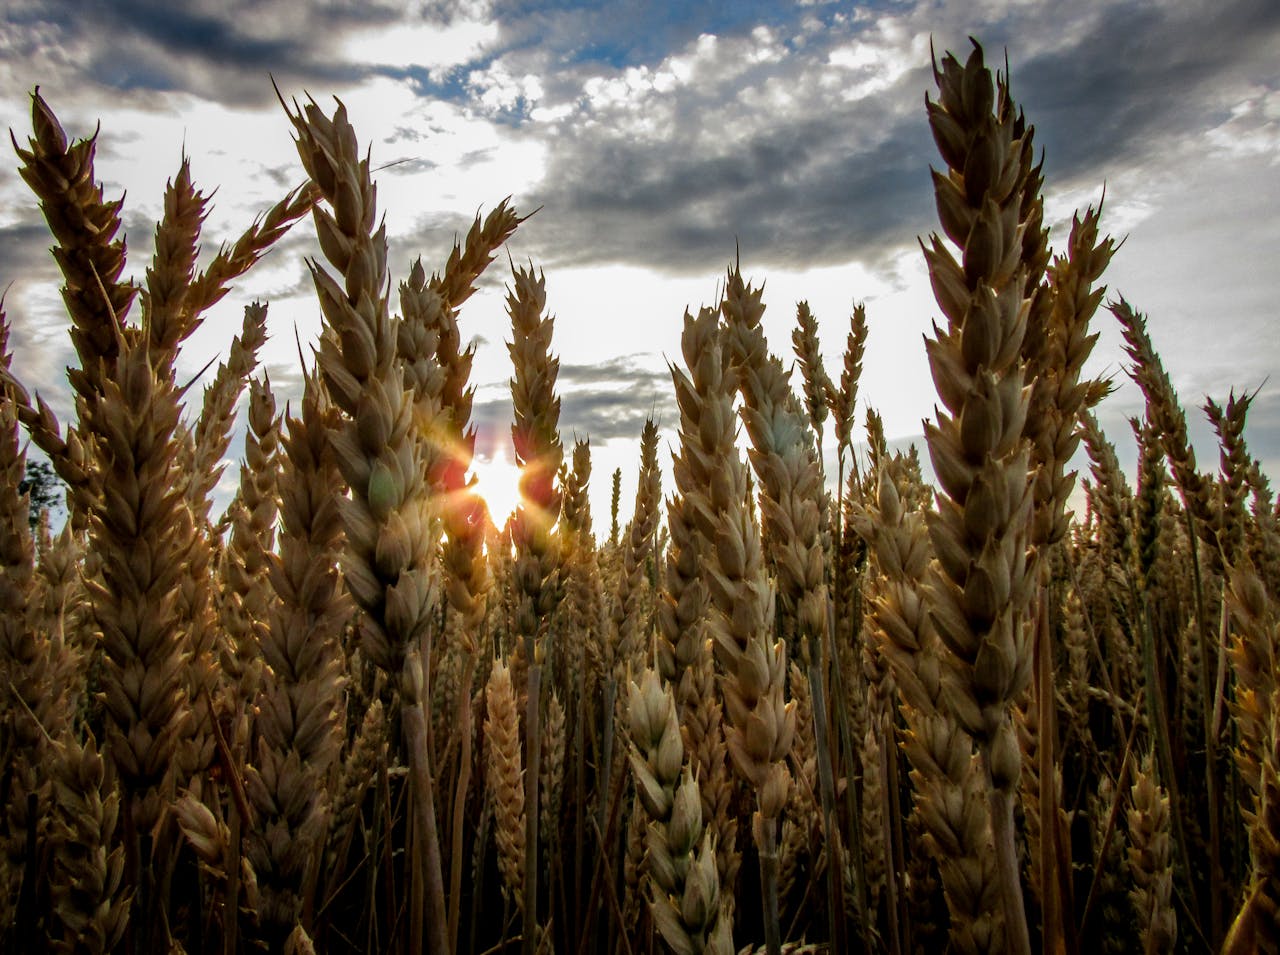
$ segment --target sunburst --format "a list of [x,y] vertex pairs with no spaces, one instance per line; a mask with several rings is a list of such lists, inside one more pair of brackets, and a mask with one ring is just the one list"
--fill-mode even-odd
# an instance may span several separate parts
[[493,523],[500,528],[516,509],[520,500],[519,488],[520,468],[508,458],[505,448],[498,446],[487,459],[477,455],[472,462],[472,469],[476,479],[475,492],[486,502]]

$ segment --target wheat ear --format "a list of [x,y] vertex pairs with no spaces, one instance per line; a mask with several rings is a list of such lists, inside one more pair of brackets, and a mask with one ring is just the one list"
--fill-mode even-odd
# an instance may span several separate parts
[[643,673],[640,683],[630,683],[628,712],[631,747],[630,759],[638,797],[649,820],[646,838],[645,874],[652,888],[650,907],[657,929],[676,953],[726,953],[732,950],[730,913],[721,899],[713,832],[703,827],[702,802],[696,781],[686,764],[675,700],[669,685],[664,685],[656,671],[649,669]]
[[494,815],[499,866],[506,890],[520,907],[524,904],[523,886],[526,851],[526,806],[517,707],[509,666],[500,660],[493,665],[486,688],[486,716],[484,726],[486,762],[486,790]]
[[[51,680],[49,646],[31,626],[34,619],[34,546],[27,517],[27,497],[18,493],[25,466],[25,456],[19,449],[15,409],[7,396],[0,394],[0,713],[3,717],[8,799],[0,820],[0,923],[13,926],[24,877],[35,874],[35,865],[28,866],[27,846],[35,841],[40,820],[39,799],[42,786],[38,770],[47,732],[39,716],[44,698],[60,696]],[[8,336],[0,333],[0,362],[7,366],[9,358],[3,339]]]
[[[321,848],[328,828],[330,807],[324,788],[341,747],[342,688],[340,634],[351,607],[341,589],[335,565],[342,546],[342,525],[336,504],[342,484],[332,458],[320,388],[313,378],[304,391],[300,418],[289,418],[281,448],[289,463],[290,480],[281,484],[279,554],[266,554],[261,573],[275,599],[264,607],[263,623],[255,632],[263,664],[262,690],[256,701],[256,747],[252,765],[246,769],[245,787],[260,821],[247,838],[247,855],[257,873],[262,900],[260,911],[265,935],[272,945],[280,944],[304,913],[307,889],[315,885]],[[278,423],[272,414],[265,423]],[[258,414],[267,416],[265,403]]]
[[1020,131],[1005,77],[993,80],[977,45],[964,66],[948,54],[935,74],[940,98],[928,104],[931,127],[948,172],[934,172],[935,195],[944,232],[962,252],[958,262],[938,234],[924,248],[933,289],[947,322],[925,346],[941,402],[936,423],[926,423],[925,434],[941,491],[929,529],[938,563],[929,583],[931,616],[948,651],[947,705],[980,747],[989,780],[992,821],[1010,952],[1028,953],[1030,945],[1018,874],[1013,809],[1022,763],[1008,708],[1032,677],[1031,635],[1024,618],[1034,581],[1029,562],[1030,523],[1034,499],[1029,444],[1023,433],[1030,399],[1022,353],[1036,277],[1023,260],[1024,225],[1020,223],[1031,147],[1029,130]]
[[415,401],[397,357],[396,328],[388,309],[385,224],[375,230],[376,198],[368,157],[359,158],[355,133],[340,102],[331,119],[312,102],[288,111],[302,163],[329,208],[317,204],[312,213],[321,247],[341,282],[315,261],[310,267],[325,322],[319,352],[319,369],[344,420],[330,435],[338,466],[352,493],[341,506],[347,543],[344,573],[349,592],[364,611],[361,646],[368,659],[402,684],[401,716],[411,764],[416,864],[421,865],[422,904],[411,905],[410,936],[420,941],[425,929],[433,954],[447,950],[446,906],[435,807],[433,772],[429,763],[422,700],[431,696],[421,658],[429,656],[429,630],[437,600],[433,572],[440,527],[424,477],[425,451],[414,429]]
[[697,516],[703,537],[712,544],[703,571],[714,609],[708,619],[708,631],[720,669],[724,705],[730,719],[725,738],[735,767],[758,794],[753,829],[760,852],[765,904],[765,922],[773,954],[780,944],[776,890],[777,864],[777,826],[791,783],[785,764],[795,731],[794,707],[785,703],[786,647],[772,640],[774,592],[766,574],[758,524],[748,507],[748,476],[735,445],[731,390],[735,383],[719,356],[720,342],[710,345],[710,356],[699,367],[706,375],[697,391],[703,402],[702,435],[714,476],[707,493],[708,508]]
[[1147,332],[1145,316],[1134,311],[1130,304],[1122,298],[1109,304],[1110,309],[1120,323],[1127,351],[1133,363],[1129,372],[1142,391],[1146,400],[1148,417],[1159,429],[1163,446],[1186,510],[1194,521],[1196,535],[1206,546],[1210,566],[1216,571],[1222,570],[1215,533],[1220,519],[1214,504],[1211,482],[1198,471],[1195,453],[1189,441],[1185,414],[1178,401],[1177,395]]
[[1172,906],[1172,859],[1168,797],[1156,780],[1152,757],[1148,754],[1136,771],[1131,793],[1131,804],[1127,814],[1130,844],[1129,853],[1129,866],[1134,885],[1129,894],[1138,920],[1138,932],[1146,955],[1162,955],[1173,952],[1177,936],[1176,913]]
[[231,683],[237,703],[255,698],[261,676],[260,645],[263,641],[271,592],[268,580],[268,555],[273,549],[278,508],[277,495],[279,424],[275,411],[275,401],[268,381],[251,380],[245,452],[237,494],[227,512],[231,520],[231,538],[221,556],[220,571],[223,583],[218,604],[222,626],[221,669]]
[[519,483],[521,502],[511,523],[511,535],[516,554],[515,577],[518,584],[516,630],[520,642],[514,659],[527,666],[526,767],[526,870],[524,880],[525,954],[533,955],[535,938],[539,838],[538,830],[541,694],[541,667],[547,647],[544,637],[558,600],[559,544],[555,530],[562,498],[556,479],[564,458],[558,430],[560,402],[555,389],[560,362],[550,354],[555,319],[544,313],[546,303],[545,280],[540,273],[535,277],[532,268],[513,269],[513,287],[509,292],[506,307],[512,323],[512,340],[508,347],[514,370],[511,385],[514,416],[512,432],[516,461],[521,471]]
[[121,796],[114,786],[110,763],[102,758],[90,733],[83,744],[68,736],[58,743],[53,764],[54,803],[53,826],[54,857],[50,880],[52,922],[50,935],[55,951],[97,955],[115,951],[128,925],[131,901],[124,879],[125,855],[117,840]]
[[616,677],[638,667],[646,650],[650,635],[644,623],[648,616],[643,610],[645,593],[644,589],[646,565],[653,555],[661,500],[661,477],[657,462],[658,428],[652,419],[647,419],[641,435],[641,461],[633,516],[623,540],[621,576],[612,615],[616,635],[614,668]]
[[797,325],[792,334],[793,347],[802,375],[804,405],[810,425],[817,440],[819,466],[823,461],[822,449],[824,424],[832,407],[832,398],[837,391],[824,366],[818,335],[818,324],[806,300],[797,303]]
[[996,877],[989,818],[982,803],[982,781],[974,760],[972,739],[947,707],[942,648],[918,585],[933,561],[925,514],[905,506],[891,467],[887,461],[878,474],[879,494],[856,516],[855,528],[868,543],[885,581],[875,593],[870,608],[873,636],[892,669],[901,698],[900,707],[908,728],[903,747],[911,762],[916,811],[924,828],[926,845],[937,858],[951,918],[950,940],[957,951],[976,953],[989,951],[1003,944],[1003,920]]
[[813,727],[824,831],[827,835],[830,926],[834,944],[843,946],[842,925],[833,914],[843,907],[839,899],[839,874],[842,868],[831,833],[834,816],[834,777],[830,744],[827,738],[826,701],[829,697],[826,674],[832,656],[822,534],[826,526],[826,501],[822,470],[803,412],[793,394],[780,361],[770,354],[761,324],[764,311],[761,291],[745,283],[737,265],[728,274],[721,309],[725,324],[725,336],[743,398],[742,418],[752,445],[749,456],[761,489],[761,513],[767,563],[777,574],[782,633],[805,666],[813,699]]
[[102,186],[95,179],[96,136],[70,143],[55,114],[36,90],[32,95],[33,134],[25,150],[11,137],[22,166],[19,172],[37,196],[57,244],[53,252],[64,279],[63,298],[72,321],[71,338],[81,365],[68,373],[74,392],[88,401],[101,389],[100,376],[109,368],[119,349],[119,334],[138,289],[130,280],[121,280],[126,258],[126,242],[117,236],[121,226],[120,210],[124,200],[104,201]]
[[184,449],[190,474],[186,481],[187,499],[201,516],[207,515],[210,495],[221,475],[239,400],[257,363],[257,354],[266,340],[267,304],[255,302],[245,307],[241,333],[232,339],[227,360],[220,364],[204,393],[201,413]]
[[687,373],[672,363],[670,368],[680,419],[679,450],[672,461],[676,492],[667,507],[670,544],[666,552],[667,572],[657,606],[659,628],[658,663],[664,679],[674,688],[682,723],[686,750],[697,769],[704,821],[716,835],[718,878],[727,904],[732,901],[740,859],[737,849],[737,821],[730,809],[734,791],[724,735],[723,709],[716,692],[713,653],[709,638],[710,593],[702,571],[712,545],[705,533],[712,527],[711,486],[717,471],[723,425],[715,416],[732,411],[716,397],[716,390],[723,382],[726,356],[721,346],[717,311],[704,307],[696,317],[685,313],[681,343]]

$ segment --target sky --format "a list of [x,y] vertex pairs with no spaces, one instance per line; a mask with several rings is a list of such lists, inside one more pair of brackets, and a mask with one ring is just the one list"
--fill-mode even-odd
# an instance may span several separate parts
[[[1150,333],[1188,412],[1203,470],[1214,467],[1217,447],[1199,408],[1207,397],[1258,390],[1245,437],[1273,478],[1280,470],[1280,157],[1280,5],[1271,0],[1061,0],[939,0],[587,3],[526,0],[431,2],[260,0],[0,0],[0,120],[22,143],[30,132],[30,92],[36,85],[74,138],[100,128],[97,171],[110,198],[124,193],[131,273],[142,279],[164,188],[186,150],[197,186],[215,194],[202,241],[207,258],[304,177],[272,79],[286,97],[341,98],[372,157],[390,240],[392,282],[405,277],[415,256],[435,270],[474,216],[509,196],[520,213],[537,210],[507,245],[512,260],[545,269],[549,310],[555,315],[563,440],[592,439],[596,527],[607,526],[610,472],[623,468],[624,519],[635,487],[639,435],[647,414],[660,419],[667,462],[678,425],[667,362],[678,361],[682,313],[715,302],[726,268],[739,253],[744,274],[764,285],[770,347],[789,364],[797,301],[806,299],[819,319],[827,368],[837,375],[853,303],[865,302],[870,327],[858,413],[875,406],[895,442],[916,442],[936,402],[921,341],[940,314],[930,294],[919,241],[937,229],[928,169],[940,163],[926,124],[931,48],[966,56],[974,36],[993,65],[1009,64],[1013,90],[1043,151],[1050,244],[1061,249],[1074,211],[1107,195],[1102,228],[1124,241],[1103,281],[1148,316]],[[64,369],[73,359],[47,230],[12,156],[0,164],[0,271],[17,373],[65,418],[71,412]],[[226,351],[248,301],[268,300],[270,341],[262,356],[282,406],[301,388],[295,337],[314,344],[321,322],[302,257],[319,253],[309,221],[291,233],[213,312],[186,350],[179,371],[192,378]],[[473,374],[481,462],[509,456],[509,321],[502,305],[511,265],[502,256],[459,316],[464,335],[479,345]],[[1130,469],[1134,456],[1127,418],[1141,412],[1114,319],[1103,309],[1094,321],[1101,338],[1086,372],[1114,377],[1117,387],[1098,414]]]

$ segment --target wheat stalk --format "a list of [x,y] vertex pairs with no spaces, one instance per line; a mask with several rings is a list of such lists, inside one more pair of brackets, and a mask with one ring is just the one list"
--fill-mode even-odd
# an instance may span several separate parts
[[[246,770],[245,787],[260,821],[248,834],[246,851],[258,877],[263,902],[261,913],[267,938],[277,945],[291,932],[306,908],[305,891],[314,884],[331,813],[324,785],[339,754],[342,707],[340,634],[351,607],[340,587],[335,565],[342,543],[342,526],[336,503],[341,481],[334,465],[319,383],[311,377],[304,391],[300,418],[289,418],[282,445],[293,479],[281,487],[279,555],[267,554],[262,573],[275,598],[263,610],[262,625],[256,632],[264,670],[256,708],[254,760]],[[272,432],[279,426],[272,414],[268,419]],[[266,475],[268,469],[259,466],[253,473]],[[267,415],[265,403],[258,414]]]
[[[403,728],[411,762],[416,841],[415,864],[423,894],[415,905],[409,933],[418,940],[428,931],[433,954],[447,949],[447,920],[433,784],[421,700],[430,698],[420,657],[430,658],[428,636],[436,599],[434,570],[440,525],[423,477],[427,454],[418,435],[429,409],[415,406],[416,393],[407,386],[405,371],[397,359],[396,327],[388,310],[385,224],[375,231],[376,191],[370,176],[369,159],[358,157],[355,133],[340,102],[330,119],[311,101],[304,107],[285,108],[297,134],[296,143],[303,166],[330,208],[317,205],[312,212],[321,246],[342,283],[314,261],[309,265],[325,321],[318,358],[322,378],[345,419],[330,435],[338,467],[353,494],[341,506],[347,543],[344,573],[349,593],[364,610],[361,648],[372,662],[401,682]],[[421,902],[431,907],[423,916]]]
[[484,726],[486,761],[486,790],[495,818],[499,866],[506,890],[520,907],[524,904],[526,805],[516,700],[509,667],[499,659],[491,670],[485,692],[486,714]]
[[720,343],[711,344],[711,357],[698,366],[705,375],[696,389],[704,405],[700,427],[714,477],[707,491],[707,508],[697,514],[701,534],[712,544],[703,571],[714,609],[708,619],[708,631],[722,675],[721,688],[730,723],[725,738],[734,766],[758,794],[753,829],[760,850],[766,926],[771,938],[771,952],[780,945],[776,895],[776,828],[791,784],[784,762],[795,733],[794,708],[783,701],[787,654],[783,643],[771,641],[774,593],[765,573],[758,526],[748,508],[747,473],[735,446],[730,388],[736,384],[718,355]]

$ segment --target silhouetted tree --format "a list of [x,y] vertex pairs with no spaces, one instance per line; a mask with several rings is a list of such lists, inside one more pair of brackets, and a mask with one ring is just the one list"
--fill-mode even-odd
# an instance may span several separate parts
[[42,461],[27,461],[25,476],[19,484],[19,492],[29,494],[29,523],[32,530],[36,529],[42,511],[48,509],[57,509],[63,505],[65,490],[65,486],[57,476],[48,462]]

